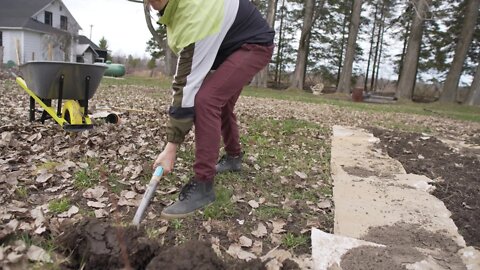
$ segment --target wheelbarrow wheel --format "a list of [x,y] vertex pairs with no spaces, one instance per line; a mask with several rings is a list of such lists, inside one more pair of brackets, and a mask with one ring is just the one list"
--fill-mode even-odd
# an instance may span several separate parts
[[62,116],[69,124],[74,125],[79,125],[83,124],[83,114],[80,106],[78,102],[74,100],[69,100],[65,102],[64,109]]

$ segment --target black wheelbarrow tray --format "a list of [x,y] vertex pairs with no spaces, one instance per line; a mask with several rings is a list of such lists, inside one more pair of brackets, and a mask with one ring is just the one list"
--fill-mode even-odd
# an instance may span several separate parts
[[[25,64],[19,66],[23,78],[17,76],[16,81],[30,96],[30,102],[29,115],[30,121],[35,121],[35,101],[44,109],[40,120],[42,123],[49,118],[53,119],[66,130],[73,131],[82,131],[93,127],[92,122],[88,115],[88,100],[93,97],[108,66],[103,64],[90,64],[63,62],[42,61],[26,62]],[[52,99],[58,99],[56,111],[52,106]]]

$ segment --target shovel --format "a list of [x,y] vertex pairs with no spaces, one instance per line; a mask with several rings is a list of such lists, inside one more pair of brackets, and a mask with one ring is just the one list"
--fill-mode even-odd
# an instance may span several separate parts
[[148,206],[151,199],[155,193],[159,180],[160,180],[163,173],[163,168],[160,166],[155,169],[155,170],[149,183],[143,197],[137,210],[135,214],[134,218],[132,222],[134,226],[139,226],[142,219],[144,215],[145,211]]

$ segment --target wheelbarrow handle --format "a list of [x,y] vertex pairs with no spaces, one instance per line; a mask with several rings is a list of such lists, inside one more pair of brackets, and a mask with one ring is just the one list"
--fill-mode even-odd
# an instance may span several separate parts
[[136,226],[139,226],[142,219],[144,215],[145,211],[148,206],[151,199],[154,195],[159,181],[160,181],[161,177],[163,174],[163,168],[160,166],[155,169],[155,170],[149,183],[147,187],[143,197],[133,219],[132,224]]

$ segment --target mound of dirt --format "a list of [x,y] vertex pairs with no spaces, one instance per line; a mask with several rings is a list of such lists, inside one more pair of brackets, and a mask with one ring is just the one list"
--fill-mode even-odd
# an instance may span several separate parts
[[177,270],[188,269],[204,270],[215,269],[251,269],[256,270],[265,269],[265,267],[260,260],[255,260],[248,262],[240,262],[226,263],[220,260],[208,243],[200,241],[190,241],[179,246],[173,247],[160,252],[148,265],[146,269],[148,270],[165,269]]
[[123,268],[129,265],[137,269],[145,269],[145,267],[155,255],[159,248],[158,244],[145,236],[144,230],[133,227],[116,227],[96,219],[86,219],[73,226],[68,226],[67,230],[58,239],[60,250],[63,254],[70,257],[70,264],[65,266],[70,269],[80,269],[83,265],[85,269],[118,269]]
[[66,269],[143,269],[151,270],[156,269],[169,269],[173,270],[188,269],[229,269],[234,270],[247,269],[258,270],[267,268],[259,259],[247,262],[239,260],[232,260],[224,261],[218,257],[209,243],[198,241],[189,241],[174,247],[160,247],[158,243],[148,238],[142,228],[130,227],[116,227],[96,219],[86,219],[73,226],[65,226],[69,229],[58,237],[59,250],[66,256],[70,257],[70,262],[62,266]]

